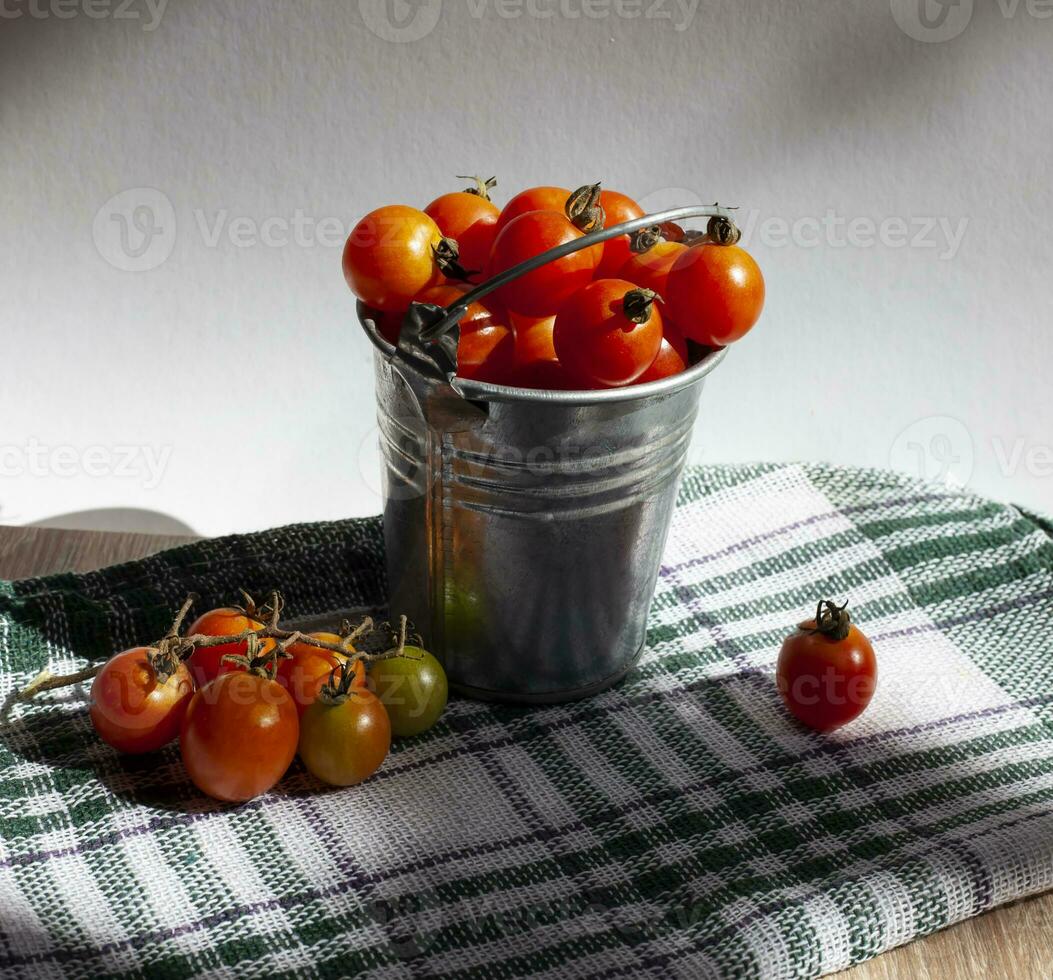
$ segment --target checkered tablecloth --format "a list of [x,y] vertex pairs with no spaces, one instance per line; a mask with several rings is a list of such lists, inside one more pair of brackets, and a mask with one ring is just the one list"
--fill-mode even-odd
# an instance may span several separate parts
[[[82,690],[47,696],[38,704],[9,706],[0,736],[0,971],[9,976],[364,975],[379,977],[808,977],[833,971],[993,906],[1053,886],[1053,550],[1048,523],[1016,509],[885,473],[810,466],[702,467],[686,474],[651,616],[647,651],[638,669],[618,688],[579,704],[523,709],[454,700],[432,733],[397,744],[379,774],[358,788],[322,792],[296,764],[275,791],[240,807],[216,806],[190,789],[174,748],[155,758],[121,759],[92,735]],[[199,592],[202,606],[228,601],[240,585],[259,592],[281,585],[293,616],[384,600],[380,526],[376,519],[293,527],[199,543],[96,573],[0,583],[0,684],[7,695],[46,664],[61,670],[160,635],[186,591]],[[819,596],[847,600],[878,653],[880,676],[876,700],[858,721],[829,737],[802,730],[785,714],[773,685],[773,662],[788,626],[809,614]]]

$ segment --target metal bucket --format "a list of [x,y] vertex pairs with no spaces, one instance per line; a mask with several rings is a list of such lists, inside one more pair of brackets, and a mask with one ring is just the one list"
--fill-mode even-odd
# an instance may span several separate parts
[[513,388],[456,378],[455,327],[467,304],[512,278],[570,251],[655,223],[727,213],[719,208],[693,207],[660,213],[597,232],[541,255],[487,282],[450,309],[413,306],[404,323],[397,349],[382,338],[362,306],[358,314],[375,348],[376,387],[385,501],[384,518],[391,610],[409,616],[428,647],[444,664],[452,687],[467,696],[523,702],[554,702],[582,698],[618,682],[642,653],[648,614],[704,378],[724,356],[725,350],[712,351],[681,374],[646,384],[599,391],[569,392]]

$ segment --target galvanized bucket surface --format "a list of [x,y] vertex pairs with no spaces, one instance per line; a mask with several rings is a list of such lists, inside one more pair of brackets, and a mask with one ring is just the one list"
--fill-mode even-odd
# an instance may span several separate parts
[[[384,491],[384,517],[391,610],[408,615],[428,647],[444,664],[452,687],[467,696],[525,702],[554,702],[585,697],[619,681],[634,664],[643,647],[646,621],[704,379],[726,352],[712,351],[679,375],[626,388],[571,392],[513,388],[456,378],[456,323],[469,303],[519,274],[576,249],[563,245],[488,281],[448,309],[412,307],[396,349],[380,336],[363,306],[359,318],[373,344]],[[698,206],[660,213],[587,235],[569,245],[579,248],[656,223],[727,212]]]

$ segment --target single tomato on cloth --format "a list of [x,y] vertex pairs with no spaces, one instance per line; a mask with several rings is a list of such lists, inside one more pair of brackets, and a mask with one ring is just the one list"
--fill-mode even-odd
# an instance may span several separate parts
[[299,732],[297,706],[289,692],[266,672],[254,668],[225,673],[198,690],[188,706],[181,728],[180,747],[183,763],[191,780],[201,791],[218,800],[233,802],[245,801],[268,791],[281,779],[295,756]]
[[156,648],[136,647],[117,654],[104,664],[95,677],[91,686],[89,716],[98,735],[111,746],[124,753],[139,754],[157,750],[178,736],[183,717],[195,691],[194,682],[186,664]]
[[846,605],[839,606],[827,599],[818,604],[815,618],[802,623],[783,643],[777,663],[776,677],[778,689],[791,714],[807,726],[818,731],[831,731],[857,718],[870,702],[876,689],[877,665],[875,654],[869,640],[851,621]]
[[556,353],[573,378],[585,387],[615,387],[632,383],[652,364],[660,351],[663,335],[662,318],[655,305],[655,295],[625,280],[607,279],[593,282],[567,300],[556,317],[553,336]]

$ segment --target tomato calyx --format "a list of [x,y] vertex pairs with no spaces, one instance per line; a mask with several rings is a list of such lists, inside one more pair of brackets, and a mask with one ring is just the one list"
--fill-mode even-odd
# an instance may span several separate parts
[[457,179],[462,180],[470,180],[475,182],[476,186],[465,189],[464,193],[476,195],[487,201],[492,200],[488,192],[497,185],[497,178],[493,176],[485,180],[476,175],[457,175]]
[[851,619],[847,607],[847,601],[839,606],[833,601],[824,599],[817,603],[814,627],[809,628],[805,631],[812,634],[820,634],[836,641],[844,640],[849,634],[851,626]]
[[353,689],[360,678],[359,666],[360,660],[358,656],[341,662],[334,666],[325,685],[320,690],[316,700],[327,706],[335,707],[345,702],[349,697],[358,695]]
[[247,638],[247,651],[246,655],[238,654],[226,654],[221,658],[222,662],[234,664],[241,667],[247,672],[273,681],[277,675],[278,661],[282,659],[291,659],[292,655],[280,644],[273,645],[261,653],[262,644],[258,636],[254,634]]
[[741,231],[730,219],[724,216],[717,215],[710,218],[707,224],[706,238],[712,243],[722,246],[736,245],[741,237]]
[[639,230],[629,235],[629,249],[635,254],[641,254],[647,251],[664,239],[662,225],[655,224]]
[[605,212],[600,204],[601,184],[596,183],[589,185],[584,185],[571,193],[566,202],[565,213],[569,221],[582,232],[586,233],[603,228],[605,220]]
[[623,313],[626,318],[635,323],[644,323],[650,318],[655,299],[661,301],[661,297],[653,290],[645,288],[637,288],[626,293],[623,300]]
[[464,282],[469,282],[471,276],[477,275],[482,270],[467,270],[460,264],[459,247],[457,241],[448,237],[443,237],[437,245],[433,246],[433,255],[440,270],[447,279]]

